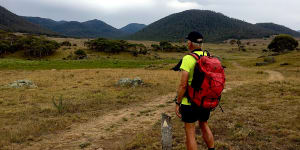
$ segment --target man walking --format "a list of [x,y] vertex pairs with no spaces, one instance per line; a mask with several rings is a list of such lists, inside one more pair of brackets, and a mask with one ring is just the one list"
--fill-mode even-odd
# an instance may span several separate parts
[[[192,83],[194,71],[196,60],[193,56],[189,55],[183,56],[182,63],[179,69],[182,71],[181,80],[178,90],[177,96],[176,107],[175,111],[177,116],[182,119],[185,125],[186,139],[186,145],[188,150],[197,150],[197,146],[195,128],[195,122],[199,121],[198,122],[202,132],[202,136],[209,150],[214,150],[214,140],[213,135],[208,125],[208,121],[210,114],[210,109],[206,109],[192,105],[186,96],[186,92],[188,87]],[[189,50],[193,53],[195,53],[200,56],[207,56],[207,53],[201,50],[203,43],[203,36],[198,32],[193,32],[189,33],[188,37],[186,38],[188,41],[187,45]]]

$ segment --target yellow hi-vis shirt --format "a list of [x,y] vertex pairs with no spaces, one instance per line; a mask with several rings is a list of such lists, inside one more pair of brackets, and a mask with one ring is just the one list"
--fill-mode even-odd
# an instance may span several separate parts
[[[188,84],[191,85],[193,78],[194,70],[196,62],[196,60],[193,56],[189,55],[187,55],[183,57],[182,63],[180,67],[181,70],[183,71],[183,70],[188,72],[189,74],[188,80]],[[191,105],[191,104],[185,96],[182,100],[181,104],[184,105]],[[202,51],[194,51],[194,53],[198,54],[200,56],[207,56],[207,53]]]

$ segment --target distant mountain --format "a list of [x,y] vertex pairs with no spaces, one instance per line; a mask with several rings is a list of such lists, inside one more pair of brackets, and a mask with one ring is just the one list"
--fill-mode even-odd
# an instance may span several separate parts
[[127,35],[126,33],[115,28],[111,26],[100,20],[92,20],[84,22],[70,21],[56,21],[49,19],[37,17],[23,17],[27,20],[33,23],[39,24],[41,26],[47,28],[51,30],[59,33],[66,36],[80,37],[89,38],[105,37],[106,38],[115,38]]
[[272,23],[258,23],[255,25],[271,30],[277,32],[279,34],[288,34],[293,36],[300,37],[300,33],[289,28],[284,26]]
[[81,23],[88,27],[90,32],[92,32],[88,34],[91,35],[93,37],[100,37],[98,36],[106,37],[110,37],[115,38],[113,37],[118,37],[126,35],[127,34],[109,25],[102,21],[98,20],[94,19],[96,20],[93,20]]
[[129,24],[121,28],[120,30],[126,33],[131,34],[135,33],[141,30],[147,26],[144,24],[132,23],[130,24]]
[[8,31],[17,32],[33,33],[38,34],[43,34],[54,35],[57,34],[40,26],[32,23],[15,14],[11,12],[5,8],[1,6],[0,7],[0,29]]
[[267,37],[277,33],[273,31],[236,19],[230,18],[222,14],[207,10],[188,10],[182,12],[173,14],[159,20],[149,25],[140,31],[136,33],[129,37],[130,39],[139,40],[170,40],[172,41],[177,40],[181,40],[186,37],[189,32],[194,31],[198,31],[205,35],[205,41],[221,41],[232,38],[239,39],[256,38]]
[[66,21],[56,21],[49,19],[37,17],[23,17],[23,18],[32,23],[37,24],[41,26],[46,28],[51,29],[55,26],[63,23],[66,23]]
[[300,32],[300,30],[296,31],[299,32]]

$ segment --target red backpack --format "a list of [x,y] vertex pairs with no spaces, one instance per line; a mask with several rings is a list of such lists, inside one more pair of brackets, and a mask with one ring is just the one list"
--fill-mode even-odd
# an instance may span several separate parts
[[188,86],[187,95],[188,98],[192,104],[196,104],[196,106],[211,110],[217,107],[221,98],[221,94],[224,88],[225,82],[225,75],[223,66],[222,66],[220,61],[216,58],[215,57],[211,57],[207,51],[206,51],[208,56],[199,56],[198,54],[194,53],[190,53],[190,55],[194,57],[197,61],[195,66],[192,84]]

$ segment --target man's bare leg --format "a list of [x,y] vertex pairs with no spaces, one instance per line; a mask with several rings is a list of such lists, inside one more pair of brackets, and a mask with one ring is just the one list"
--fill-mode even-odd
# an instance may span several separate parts
[[214,138],[212,133],[208,125],[207,121],[205,122],[200,122],[199,120],[199,125],[201,129],[202,133],[202,136],[208,148],[214,148]]
[[195,123],[185,123],[186,140],[186,142],[187,150],[197,150],[197,146],[195,132]]

